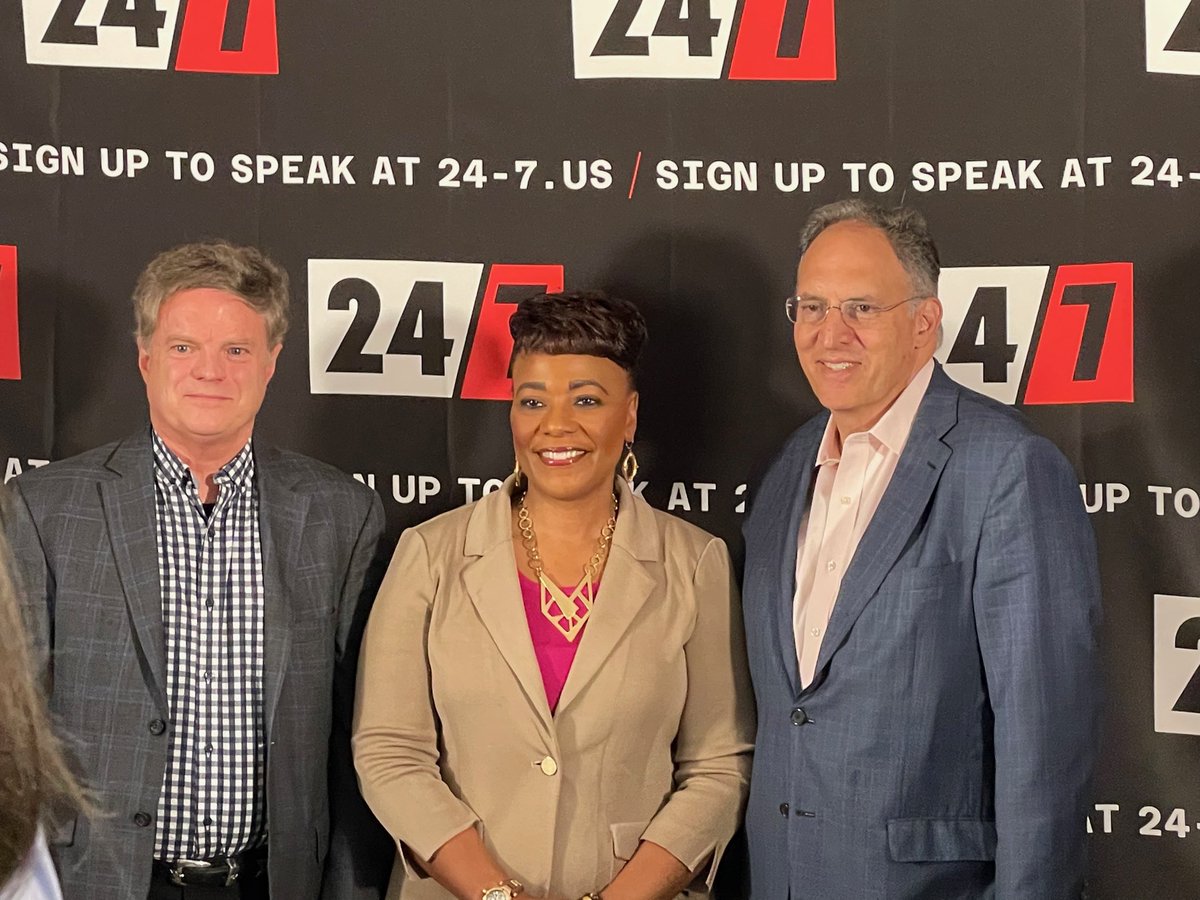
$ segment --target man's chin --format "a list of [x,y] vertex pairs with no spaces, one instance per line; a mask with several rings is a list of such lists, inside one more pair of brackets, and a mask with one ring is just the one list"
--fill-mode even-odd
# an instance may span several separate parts
[[199,419],[181,423],[180,433],[183,438],[202,443],[216,443],[237,438],[244,429],[240,425],[203,419]]
[[837,412],[852,409],[857,405],[857,400],[850,391],[846,390],[831,389],[829,386],[815,386],[813,392],[821,406],[833,412]]

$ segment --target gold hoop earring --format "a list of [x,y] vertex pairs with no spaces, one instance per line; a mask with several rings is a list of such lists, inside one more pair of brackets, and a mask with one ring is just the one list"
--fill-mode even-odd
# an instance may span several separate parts
[[632,443],[626,441],[625,448],[626,451],[620,465],[620,474],[632,488],[633,484],[639,469],[638,462],[632,447]]

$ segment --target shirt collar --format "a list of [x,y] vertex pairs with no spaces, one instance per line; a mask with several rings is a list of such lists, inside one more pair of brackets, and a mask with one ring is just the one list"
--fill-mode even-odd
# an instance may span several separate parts
[[[156,431],[152,429],[152,443],[155,473],[160,482],[186,487],[194,483],[193,476],[188,468],[160,437]],[[241,488],[251,487],[255,470],[251,437],[239,452],[214,475],[214,482],[219,485],[228,484]]]
[[[881,446],[887,452],[898,455],[902,452],[909,436],[918,410],[932,377],[934,363],[932,357],[914,376],[906,387],[870,430],[865,433],[875,443]],[[839,462],[841,457],[835,424],[831,415],[824,431],[817,455],[817,466],[832,462]]]

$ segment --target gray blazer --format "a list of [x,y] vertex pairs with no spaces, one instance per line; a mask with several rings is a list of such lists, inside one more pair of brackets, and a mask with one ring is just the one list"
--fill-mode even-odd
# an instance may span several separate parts
[[[67,900],[124,900],[147,896],[155,831],[153,823],[164,775],[171,715],[166,695],[166,660],[157,554],[153,465],[149,428],[135,436],[28,473],[13,481],[5,527],[16,558],[35,650],[49,678],[50,707],[67,734],[67,744],[104,813],[96,819],[72,818],[49,834]],[[358,642],[382,571],[379,549],[384,517],[378,496],[346,475],[310,458],[255,445],[265,574],[265,715],[268,745],[266,782],[271,893],[287,900],[380,896],[389,874],[390,842],[366,809],[356,789],[348,746]]]
[[751,896],[757,900],[853,898],[1078,898],[1085,872],[1085,813],[1097,733],[1099,690],[1096,644],[1100,596],[1095,543],[1071,466],[1050,442],[1032,433],[1016,412],[950,381],[938,366],[892,480],[845,574],[810,685],[799,684],[792,620],[797,529],[810,499],[815,456],[828,415],[819,415],[791,436],[761,487],[745,526],[744,617],[760,720],[747,823],[751,862]]

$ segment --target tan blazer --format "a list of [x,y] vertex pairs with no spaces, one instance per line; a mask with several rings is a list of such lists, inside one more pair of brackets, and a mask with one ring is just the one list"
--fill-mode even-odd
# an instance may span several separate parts
[[738,598],[724,542],[651,506],[621,485],[619,518],[597,600],[554,716],[550,713],[521,597],[511,538],[511,478],[501,489],[468,506],[447,513],[403,533],[370,616],[361,655],[354,727],[354,755],[364,797],[402,849],[389,890],[391,900],[444,900],[452,896],[412,864],[430,857],[445,841],[473,824],[501,864],[533,893],[575,897],[606,885],[645,839],[660,845],[698,873],[698,888],[710,886],[723,849],[740,822],[748,784],[755,725]]

